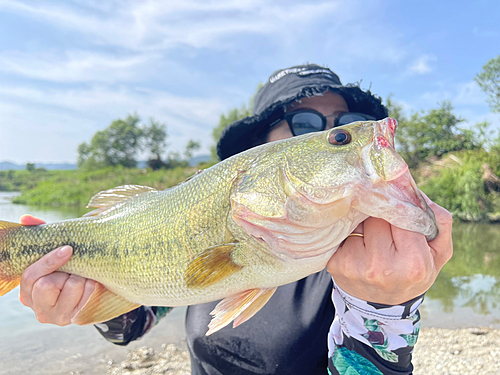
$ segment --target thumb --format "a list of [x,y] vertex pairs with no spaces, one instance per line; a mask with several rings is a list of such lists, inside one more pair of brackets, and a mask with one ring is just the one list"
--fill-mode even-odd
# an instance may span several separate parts
[[421,192],[427,203],[434,213],[439,232],[438,236],[427,244],[435,251],[434,255],[436,264],[441,267],[450,259],[453,253],[452,229],[453,219],[451,213],[444,208],[433,202],[422,192]]

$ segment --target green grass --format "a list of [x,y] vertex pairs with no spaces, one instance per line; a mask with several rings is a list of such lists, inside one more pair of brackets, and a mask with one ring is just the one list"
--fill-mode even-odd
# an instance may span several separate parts
[[[117,186],[129,184],[149,186],[161,190],[174,186],[195,173],[198,168],[186,168],[180,167],[155,171],[148,169],[132,169],[118,166],[94,171],[75,170],[65,171],[47,171],[43,170],[27,171],[12,171],[0,172],[0,191],[21,191],[21,195],[15,198],[14,203],[45,206],[60,206],[85,207],[91,198],[97,193]],[[421,163],[419,168],[412,173],[421,189],[434,201],[447,209],[458,218],[467,221],[500,221],[500,192],[487,189],[483,180],[483,167],[487,164],[496,175],[500,175],[500,153],[481,150],[464,151],[445,154],[442,158],[434,158]],[[212,165],[207,164],[200,167],[206,168]]]
[[[121,167],[112,167],[95,171],[81,171],[77,170],[63,171],[14,171],[0,172],[0,190],[9,191],[21,191],[21,195],[15,198],[12,202],[23,204],[45,206],[65,206],[82,207],[86,206],[92,197],[99,192],[118,186],[131,184],[147,186],[162,190],[169,188],[183,181],[200,169],[196,167],[184,168],[179,167],[173,169],[153,171],[149,169],[133,169]],[[206,168],[211,165],[207,164],[201,167]]]

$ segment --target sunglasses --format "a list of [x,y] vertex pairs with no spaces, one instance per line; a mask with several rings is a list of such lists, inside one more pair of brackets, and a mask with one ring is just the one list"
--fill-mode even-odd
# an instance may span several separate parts
[[[326,129],[327,122],[327,118],[336,116],[333,127],[342,126],[353,122],[360,121],[375,120],[374,116],[367,115],[362,113],[346,112],[336,115],[325,116],[320,112],[310,109],[305,109],[288,113],[283,116],[283,118],[288,124],[293,136],[299,136],[308,133],[322,131]],[[278,124],[280,120],[270,126]]]

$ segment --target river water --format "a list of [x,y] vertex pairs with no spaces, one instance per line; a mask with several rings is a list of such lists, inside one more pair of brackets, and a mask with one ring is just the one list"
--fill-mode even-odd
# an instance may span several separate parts
[[[105,374],[106,362],[112,358],[116,361],[124,359],[127,351],[144,345],[158,348],[163,343],[179,343],[184,337],[184,308],[177,308],[163,320],[143,339],[133,343],[126,348],[115,346],[104,340],[93,327],[81,327],[71,326],[62,328],[38,323],[32,311],[21,304],[18,299],[18,289],[0,298],[0,374],[67,374],[71,371],[80,371],[85,374]],[[454,328],[488,326],[500,329],[500,225],[466,224],[456,222],[453,229],[454,249],[454,256],[441,272],[432,288],[427,292],[425,301],[421,308],[422,327]],[[17,222],[22,214],[28,213],[42,218],[48,222],[52,222],[81,216],[82,211],[77,209],[54,210],[11,204],[10,199],[16,194],[0,192],[0,220]]]

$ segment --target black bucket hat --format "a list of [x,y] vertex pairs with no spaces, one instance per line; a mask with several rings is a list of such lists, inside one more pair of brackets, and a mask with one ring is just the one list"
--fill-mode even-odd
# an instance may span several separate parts
[[327,91],[339,93],[345,100],[351,112],[358,112],[373,116],[377,121],[388,116],[388,110],[381,104],[381,99],[373,95],[368,91],[362,91],[358,85],[351,84],[343,86],[338,76],[328,68],[313,64],[307,64],[279,70],[272,74],[266,83],[255,96],[254,102],[253,115],[242,119],[231,124],[224,129],[217,144],[217,153],[220,159],[223,160],[238,153],[265,142],[265,137],[269,131],[269,126],[279,119],[284,115],[286,105],[302,98],[320,95]]

